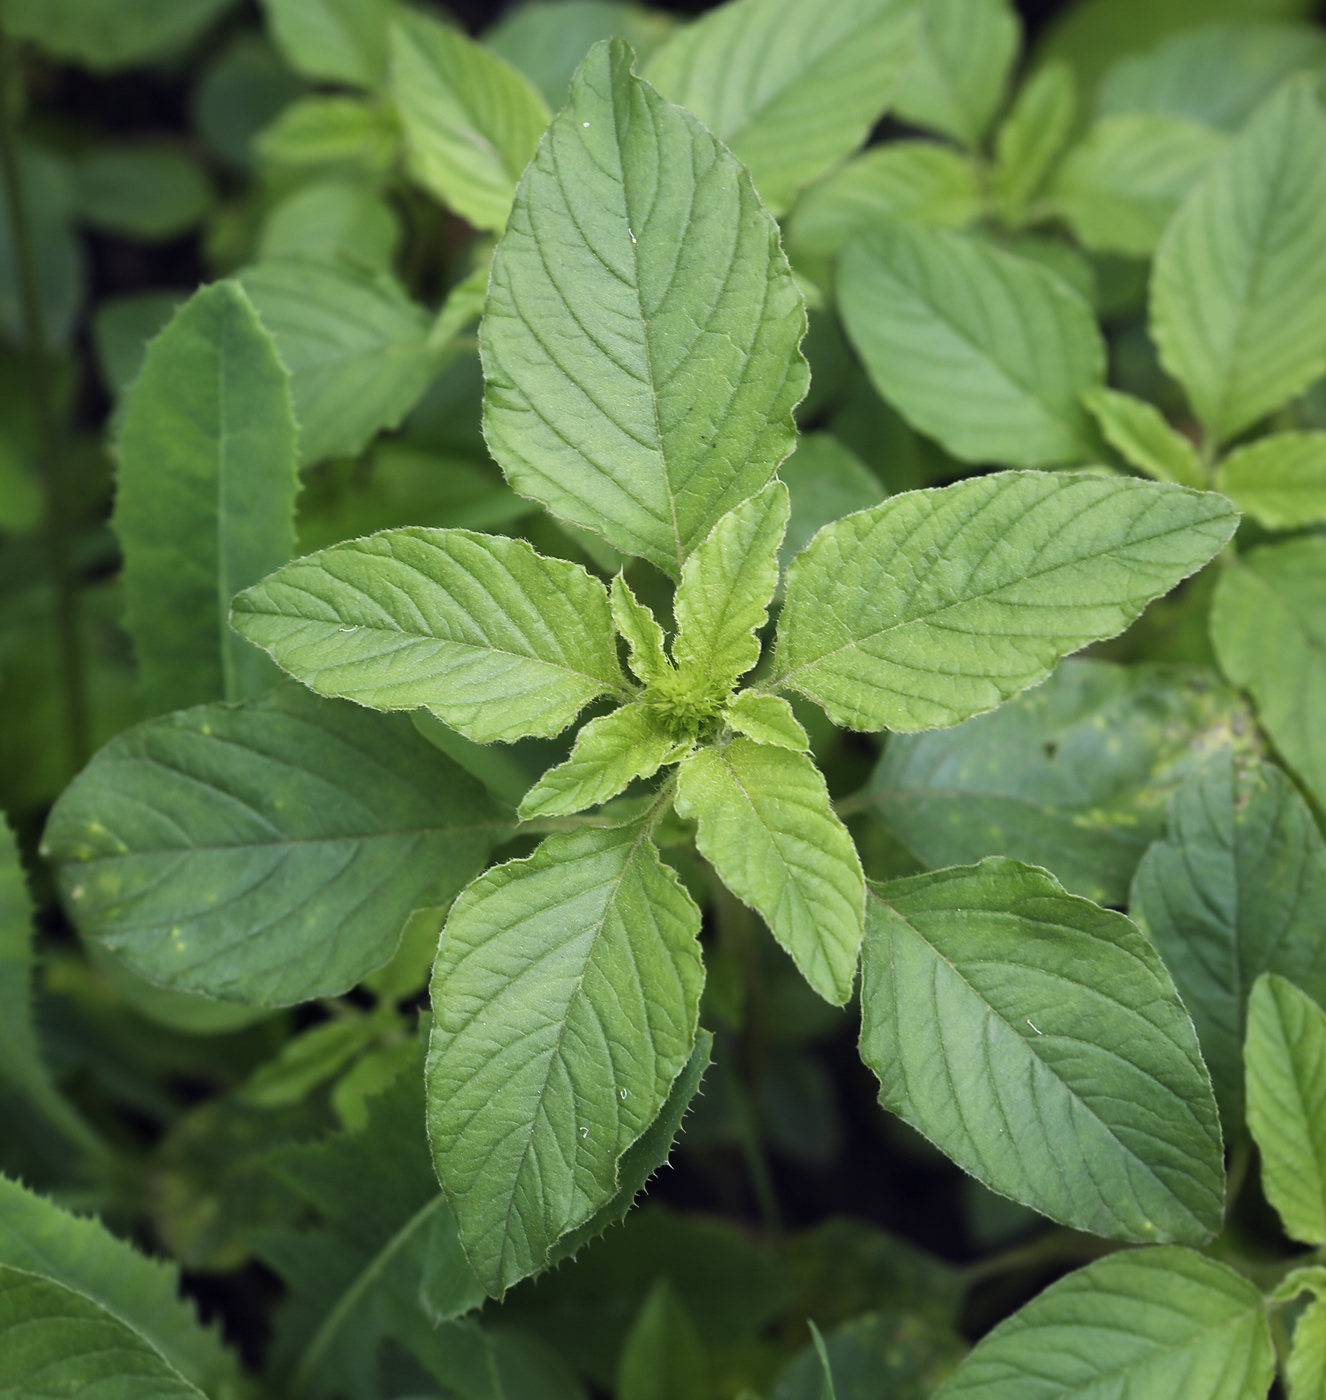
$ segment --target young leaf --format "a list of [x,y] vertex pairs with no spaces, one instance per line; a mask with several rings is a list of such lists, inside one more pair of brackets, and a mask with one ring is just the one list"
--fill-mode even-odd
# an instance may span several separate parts
[[1192,192],[1169,227],[1156,254],[1151,289],[1151,328],[1164,368],[1183,385],[1199,418],[1216,441],[1228,440],[1301,391],[1326,368],[1326,121],[1307,80],[1294,80],[1265,103]]
[[809,741],[804,729],[797,720],[789,703],[783,697],[756,693],[748,690],[739,693],[724,709],[724,720],[729,728],[757,742],[805,753],[809,748]]
[[263,0],[271,34],[285,61],[296,72],[310,79],[344,83],[363,88],[377,88],[386,75],[389,7],[386,0]]
[[974,477],[940,489],[905,493],[825,528],[791,566],[770,689],[791,688],[820,703],[836,723],[861,730],[916,730],[952,724],[990,708],[1044,677],[1059,657],[1124,629],[1148,603],[1208,561],[1228,539],[1238,518],[1222,496],[1129,479],[1027,472]]
[[778,553],[788,523],[789,497],[785,484],[776,480],[751,499],[724,516],[686,561],[673,605],[678,631],[671,650],[680,675],[701,694],[726,695],[740,678],[758,662],[761,647],[756,633],[764,624],[779,576]]
[[59,867],[61,890],[82,931],[105,942],[138,972],[159,984],[258,1005],[280,1005],[344,992],[390,957],[413,908],[444,904],[475,874],[512,825],[505,811],[468,774],[417,735],[408,720],[323,701],[291,685],[239,706],[204,706],[138,726],[109,743],[59,799],[47,826],[43,850]]
[[551,836],[528,859],[491,868],[457,900],[444,932],[431,988],[434,1017],[427,1069],[428,1121],[436,1168],[456,1215],[467,1256],[487,1291],[495,1296],[545,1265],[558,1238],[586,1222],[618,1192],[620,1159],[656,1118],[694,1046],[703,969],[698,946],[699,912],[674,874],[660,862],[645,824]]
[[679,31],[651,58],[645,75],[666,96],[691,112],[723,141],[749,170],[765,204],[775,215],[784,212],[795,192],[859,147],[888,104],[891,88],[911,50],[917,10],[912,0],[836,0],[810,7],[795,0],[730,0]]
[[391,87],[406,135],[409,169],[416,179],[477,228],[498,231],[504,227],[520,175],[531,159],[550,116],[541,95],[521,73],[496,54],[469,39],[461,31],[418,11],[401,9],[391,25]]
[[842,1006],[851,995],[862,931],[864,880],[852,840],[832,809],[824,780],[807,755],[737,737],[722,748],[701,749],[682,763],[676,801],[678,813],[699,823],[696,844],[734,895],[761,914],[812,987],[829,1002]]
[[699,123],[631,74],[629,47],[617,39],[594,48],[576,76],[569,106],[553,121],[519,190],[508,228],[496,252],[482,338],[487,443],[517,491],[544,502],[556,515],[602,535],[623,552],[643,555],[678,579],[685,557],[727,511],[763,487],[794,443],[791,411],[806,391],[807,369],[797,347],[806,325],[802,300],[778,245],[777,229],[736,160]]
[[1186,437],[1168,424],[1157,408],[1143,400],[1102,386],[1087,391],[1083,400],[1096,419],[1109,443],[1124,456],[1131,465],[1160,481],[1170,482],[1200,490],[1207,484],[1196,446]]
[[143,367],[127,397],[120,441],[114,525],[124,551],[127,619],[136,647],[149,704],[158,712],[213,699],[237,700],[260,692],[276,678],[268,659],[229,629],[228,614],[232,595],[288,560],[294,546],[295,434],[289,378],[246,296],[235,283],[221,282],[196,293],[149,348]]
[[1075,1228],[1138,1242],[1204,1242],[1220,1227],[1224,1165],[1217,1112],[1195,1033],[1159,958],[1128,919],[1065,892],[1047,872],[1001,858],[871,887],[863,959],[861,1055],[881,1081],[880,1100],[988,1187]]
[[1291,1238],[1310,1244],[1326,1244],[1326,1014],[1316,1000],[1283,977],[1265,973],[1257,979],[1248,1004],[1246,1061],[1248,1123],[1261,1156],[1263,1189]]
[[709,1359],[689,1314],[667,1278],[659,1278],[640,1309],[623,1346],[615,1394],[621,1400],[707,1400],[713,1394]]
[[1114,1253],[1057,1281],[981,1340],[936,1396],[936,1400],[1027,1400],[1031,1396],[1067,1400],[1107,1394],[1150,1399],[1178,1395],[1224,1400],[1264,1400],[1275,1374],[1275,1356],[1262,1296],[1254,1285],[1224,1264],[1180,1247],[1167,1247]]
[[1217,474],[1217,488],[1233,500],[1237,506],[1270,530],[1289,530],[1326,522],[1326,431],[1277,433],[1234,451],[1221,464]]
[[1080,395],[1103,380],[1104,346],[1091,309],[1080,295],[1045,268],[961,233],[883,221],[847,244],[840,263],[838,293],[845,326],[878,389],[916,429],[935,438],[962,460],[1032,466],[1088,461],[1095,453],[1095,435]]
[[899,116],[906,121],[950,136],[969,148],[978,149],[1004,99],[1010,74],[1022,40],[1019,16],[1005,0],[923,0],[914,50],[899,80],[894,103]]
[[538,555],[525,541],[458,530],[404,528],[350,541],[298,560],[234,599],[234,627],[271,652],[280,665],[316,691],[386,710],[425,707],[466,736],[480,743],[559,733],[591,699],[606,692],[625,693],[614,642],[606,589],[579,565]]
[[569,760],[549,770],[525,796],[519,807],[522,819],[571,814],[602,803],[619,794],[633,779],[650,777],[662,765],[679,760],[691,745],[677,742],[662,726],[650,707],[639,704],[629,704],[607,715],[592,720],[579,732]]
[[1046,183],[1072,132],[1076,109],[1076,86],[1071,68],[1063,62],[1047,62],[1024,83],[995,137],[995,162],[990,181],[993,197],[1011,220],[1021,222],[1028,205]]
[[114,71],[184,46],[232,4],[234,0],[5,0],[4,29],[16,39],[30,39],[54,55],[99,71]]
[[670,673],[671,667],[664,649],[664,633],[649,608],[639,602],[623,576],[619,574],[613,579],[610,595],[611,610],[617,631],[627,643],[630,668],[639,680],[647,685]]
[[1310,536],[1248,551],[1222,572],[1212,604],[1211,638],[1223,672],[1236,684],[1248,689],[1257,703],[1261,720],[1274,745],[1321,805],[1326,803],[1326,728],[1320,721],[1326,694],[1326,538]]
[[288,104],[253,140],[253,149],[263,164],[277,168],[278,177],[337,174],[377,182],[383,181],[400,161],[401,133],[394,110],[382,103],[341,95],[303,97]]

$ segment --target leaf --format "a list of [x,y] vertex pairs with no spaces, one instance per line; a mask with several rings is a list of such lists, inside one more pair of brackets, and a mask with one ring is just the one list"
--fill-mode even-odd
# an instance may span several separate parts
[[401,224],[393,207],[369,185],[352,179],[330,178],[307,182],[273,205],[264,219],[256,258],[261,262],[306,258],[337,266],[350,261],[385,270],[392,264],[402,238]]
[[995,160],[989,183],[996,202],[1014,222],[1021,222],[1033,197],[1042,189],[1071,136],[1076,112],[1076,86],[1071,68],[1067,64],[1051,61],[1032,74],[1024,83],[995,137]]
[[214,201],[213,188],[199,165],[172,146],[135,143],[96,145],[74,167],[76,211],[87,222],[110,233],[151,242],[166,241],[182,235],[204,218]]
[[544,1266],[558,1238],[586,1222],[618,1192],[620,1159],[657,1117],[695,1042],[703,969],[698,946],[699,912],[674,874],[660,863],[645,824],[549,836],[528,859],[491,868],[457,900],[444,932],[431,989],[434,1018],[427,1070],[428,1120],[435,1165],[456,1216],[467,1255],[487,1292],[495,1296]]
[[1182,384],[1199,418],[1215,440],[1224,442],[1294,396],[1326,370],[1326,258],[1326,122],[1306,80],[1294,80],[1263,105],[1192,192],[1169,227],[1157,251],[1151,286],[1151,329],[1164,369]]
[[964,480],[944,488],[907,493],[825,528],[791,566],[773,671],[764,689],[791,688],[820,703],[836,723],[861,730],[916,730],[958,723],[1044,678],[1059,657],[1124,629],[1150,601],[1206,562],[1231,535],[1236,516],[1220,496],[1129,479],[1063,474],[1005,473]]
[[1022,39],[1019,16],[1005,0],[923,0],[915,50],[904,69],[896,89],[895,108],[905,121],[951,136],[970,149],[980,145],[1005,98],[1008,82]]
[[861,145],[887,105],[891,90],[912,48],[917,8],[910,0],[837,0],[811,8],[791,0],[731,0],[679,31],[651,57],[645,76],[666,96],[695,115],[748,168],[765,205],[775,214],[784,212],[796,190],[825,172]]
[[670,673],[670,664],[664,650],[664,636],[661,628],[650,610],[638,601],[624,577],[619,574],[613,579],[610,595],[610,605],[616,629],[627,643],[631,670],[636,677],[647,685]]
[[188,293],[167,291],[134,293],[101,301],[94,312],[91,330],[99,368],[106,387],[117,397],[123,394],[140,372],[148,344],[170,321],[181,304],[188,299]]
[[291,1037],[274,1057],[263,1062],[238,1090],[237,1095],[243,1102],[261,1107],[280,1107],[301,1102],[316,1089],[334,1078],[373,1043],[381,1035],[381,1027],[366,1016],[357,1014],[337,1017],[317,1024]]
[[845,326],[876,387],[916,429],[933,437],[960,460],[1034,466],[1090,460],[1095,450],[1095,435],[1080,396],[1103,380],[1104,346],[1088,303],[1050,271],[975,238],[940,229],[884,222],[849,241],[840,262],[838,293]]
[[30,39],[56,57],[76,62],[97,71],[115,71],[186,45],[221,13],[232,7],[233,0],[5,0],[4,28],[16,39]]
[[389,7],[385,0],[263,0],[269,30],[286,63],[296,72],[309,79],[339,82],[366,89],[381,86],[386,74]]
[[295,687],[282,687],[256,701],[196,708],[138,726],[107,744],[62,796],[49,820],[42,850],[58,865],[61,890],[82,931],[105,942],[139,973],[160,984],[260,1006],[341,994],[390,958],[412,909],[446,903],[482,866],[488,854],[510,829],[510,819],[474,779],[415,734],[408,721],[319,700]]
[[870,1400],[884,1393],[891,1400],[928,1400],[937,1385],[951,1370],[964,1351],[963,1343],[947,1326],[901,1311],[873,1311],[849,1321],[826,1337],[822,1354],[815,1346],[807,1347],[786,1367],[772,1391],[772,1400],[824,1400],[827,1357],[839,1400]]
[[676,804],[680,816],[698,821],[697,846],[735,896],[758,911],[816,993],[838,1006],[851,997],[862,931],[864,880],[852,840],[832,809],[823,778],[807,755],[737,737],[721,749],[704,748],[682,762]]
[[685,557],[727,511],[760,489],[794,445],[791,411],[806,391],[808,370],[796,346],[805,330],[804,304],[777,243],[777,229],[736,160],[689,114],[671,106],[630,73],[630,49],[619,39],[594,48],[576,76],[569,105],[552,123],[524,180],[494,262],[482,337],[487,442],[515,489],[628,553],[643,555],[678,579]]
[[861,461],[859,457],[829,433],[802,434],[796,452],[778,470],[788,488],[791,508],[786,535],[779,552],[780,564],[784,570],[820,529],[847,514],[879,504],[886,494],[878,478]]
[[[220,1400],[232,1400],[240,1394],[241,1380],[236,1358],[221,1345],[217,1329],[200,1326],[190,1303],[180,1298],[178,1272],[174,1266],[149,1258],[111,1234],[94,1218],[75,1216],[0,1175],[0,1264],[6,1273],[21,1270],[38,1275],[82,1296],[90,1305],[103,1309],[144,1341],[173,1371]],[[9,1356],[11,1345],[0,1344],[0,1357]]]
[[1277,433],[1235,450],[1221,463],[1217,476],[1217,488],[1232,499],[1238,507],[1269,529],[1290,530],[1326,521],[1326,431]]
[[1097,420],[1108,442],[1125,457],[1130,464],[1155,479],[1203,490],[1207,481],[1198,452],[1191,440],[1168,424],[1158,409],[1144,400],[1103,387],[1097,387],[1084,394],[1084,402]]
[[997,854],[1045,867],[1071,892],[1114,907],[1126,904],[1132,876],[1151,842],[1162,835],[1168,801],[1183,782],[1225,749],[1245,753],[1253,747],[1251,717],[1234,694],[1205,669],[1148,665],[1123,667],[1101,660],[1065,660],[1043,684],[994,711],[947,730],[891,738],[870,785],[872,804],[901,843],[929,868],[968,863]]
[[[1247,1014],[1246,1066],[1248,1123],[1261,1157],[1263,1189],[1291,1238],[1310,1244],[1326,1244],[1326,1013],[1312,996],[1282,976],[1263,972],[1252,987]],[[1324,979],[1313,978],[1319,997]]]
[[268,262],[244,271],[239,279],[274,338],[283,363],[290,371],[296,418],[300,426],[299,459],[305,466],[334,455],[357,455],[380,429],[396,427],[422,396],[432,376],[434,360],[427,352],[428,319],[390,279],[376,273],[294,259]]
[[510,63],[457,30],[421,13],[402,8],[391,25],[391,87],[406,137],[409,169],[415,179],[478,229],[499,231],[504,227],[520,175],[532,158],[550,115],[538,90]]
[[253,148],[262,163],[277,168],[277,178],[287,183],[292,175],[333,174],[380,182],[387,177],[400,158],[401,134],[397,118],[392,108],[357,97],[316,95],[300,98],[281,108],[275,118],[254,137]]
[[1194,121],[1155,113],[1129,112],[1102,118],[1066,156],[1047,191],[1048,206],[1068,222],[1079,239],[1090,250],[1145,258],[1153,253],[1181,201],[1227,144],[1221,135]]
[[981,1340],[936,1396],[936,1400],[1042,1400],[1112,1394],[1148,1399],[1176,1395],[1214,1400],[1263,1400],[1275,1374],[1275,1357],[1262,1298],[1256,1287],[1224,1264],[1180,1247],[1114,1253],[1057,1281]]
[[1319,804],[1326,804],[1326,730],[1319,722],[1326,689],[1326,539],[1314,536],[1249,550],[1222,571],[1212,605],[1211,637],[1221,668],[1232,681],[1248,690],[1256,701],[1262,723],[1279,752],[1300,777]]
[[479,743],[559,733],[591,699],[606,692],[626,694],[613,638],[606,590],[579,565],[538,555],[526,541],[459,530],[405,528],[351,541],[300,559],[234,599],[234,626],[270,652],[282,666],[319,693],[339,696],[381,709],[427,708],[445,722]]
[[519,807],[523,819],[571,814],[602,803],[617,795],[634,779],[651,777],[661,765],[679,760],[691,746],[677,743],[662,727],[650,707],[639,704],[629,704],[609,714],[591,720],[578,735],[569,760],[549,770],[525,796]]
[[705,1400],[713,1394],[709,1360],[687,1310],[666,1278],[661,1278],[650,1292],[627,1335],[619,1364],[616,1394],[620,1400]]
[[695,687],[697,694],[727,695],[739,679],[757,663],[762,648],[757,633],[767,620],[767,609],[779,579],[778,552],[788,523],[789,497],[783,482],[773,481],[754,497],[725,515],[686,560],[673,604],[678,631],[672,646],[673,659],[685,684]]
[[1216,1107],[1191,1023],[1158,956],[1128,919],[1065,892],[1047,872],[999,858],[871,887],[863,959],[861,1055],[881,1081],[880,1100],[988,1187],[1077,1229],[1139,1242],[1205,1242],[1221,1226],[1224,1161]]
[[269,662],[227,625],[231,595],[289,559],[294,545],[295,433],[288,377],[243,291],[233,283],[221,282],[196,293],[149,348],[142,369],[127,396],[120,438],[114,526],[124,552],[127,613],[150,705],[158,712],[213,699],[238,700],[261,692],[276,678]]
[[747,690],[739,693],[724,709],[724,721],[731,729],[761,744],[768,744],[799,752],[806,752],[809,748],[809,741],[804,729],[797,720],[789,703],[783,697],[760,694]]
[[1300,1316],[1294,1328],[1293,1346],[1285,1366],[1285,1375],[1291,1400],[1319,1400],[1326,1392],[1326,1304],[1319,1300],[1308,1306]]

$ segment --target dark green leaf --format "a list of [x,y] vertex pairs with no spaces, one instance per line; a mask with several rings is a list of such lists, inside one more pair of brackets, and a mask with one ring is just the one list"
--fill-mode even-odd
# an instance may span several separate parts
[[186,45],[217,16],[232,5],[233,0],[5,0],[4,25],[14,37],[30,39],[59,58],[75,61],[95,70],[117,70]]
[[690,1316],[669,1281],[661,1278],[646,1298],[625,1341],[618,1370],[617,1400],[709,1400],[712,1390],[709,1361]]
[[[947,1327],[903,1311],[870,1313],[843,1325],[825,1339],[824,1346],[838,1400],[927,1400],[966,1350],[959,1337]],[[772,1400],[822,1400],[825,1394],[825,1367],[815,1347],[806,1347],[783,1372],[772,1391]]]

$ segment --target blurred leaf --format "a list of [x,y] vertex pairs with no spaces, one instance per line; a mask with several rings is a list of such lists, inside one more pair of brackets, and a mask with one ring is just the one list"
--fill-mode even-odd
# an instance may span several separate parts
[[1237,506],[1270,530],[1288,530],[1326,522],[1326,432],[1276,433],[1234,451],[1220,465],[1216,480],[1217,488],[1233,500]]
[[142,367],[149,343],[160,333],[191,295],[186,290],[138,292],[109,298],[99,302],[93,314],[92,337],[99,367],[106,386],[114,396],[121,396],[137,377]]
[[321,1022],[291,1037],[275,1057],[263,1063],[238,1091],[239,1101],[263,1108],[277,1108],[298,1102],[335,1077],[380,1033],[381,1026],[365,1015],[352,1013]]
[[95,70],[114,70],[127,67],[186,46],[235,0],[6,0],[4,20],[6,29],[16,38],[31,39],[56,57],[77,62]]
[[235,167],[249,167],[256,158],[252,145],[257,134],[271,123],[278,113],[304,90],[302,84],[285,67],[262,35],[251,31],[240,31],[218,52],[204,70],[191,95],[191,112],[193,125],[213,154]]
[[43,494],[27,456],[0,427],[0,533],[28,534],[34,531],[43,518]]
[[385,77],[387,57],[387,35],[390,13],[389,0],[262,0],[275,42],[291,68],[306,77],[368,88],[378,87]]
[[791,502],[791,512],[786,534],[780,552],[780,564],[785,571],[792,558],[807,545],[820,528],[846,515],[878,504],[887,495],[876,476],[865,467],[857,456],[830,434],[821,432],[800,435],[795,453],[779,467],[779,476],[787,485]]
[[1015,224],[1022,221],[1028,205],[1041,190],[1056,165],[1072,133],[1077,107],[1076,87],[1070,67],[1052,61],[1026,79],[995,135],[995,162],[990,177],[991,190],[998,205]]
[[1206,474],[1195,444],[1167,422],[1159,410],[1150,402],[1101,386],[1086,392],[1083,400],[1097,420],[1108,442],[1125,457],[1130,464],[1155,479],[1199,489],[1206,487]]
[[427,907],[414,911],[406,922],[397,951],[386,965],[366,975],[362,982],[381,1002],[389,1004],[415,996],[426,988],[446,913],[446,907]]
[[262,161],[276,167],[346,174],[362,178],[379,179],[389,171],[399,158],[400,134],[394,113],[387,106],[348,96],[322,95],[299,98],[282,107],[276,117],[254,137],[254,148]]
[[183,234],[203,219],[214,201],[214,190],[200,165],[174,146],[138,142],[95,146],[79,158],[73,166],[75,212],[81,219],[112,234],[162,243]]
[[712,1394],[709,1361],[687,1310],[666,1278],[660,1279],[647,1296],[625,1340],[619,1365],[615,1394],[619,1400],[708,1400]]
[[[67,341],[83,300],[86,276],[83,251],[73,232],[74,192],[68,166],[56,156],[33,145],[19,147],[17,164],[39,292],[39,302],[47,346],[56,347]],[[29,338],[21,298],[17,252],[13,239],[13,218],[5,182],[0,182],[0,335],[25,348]]]
[[[837,1400],[927,1400],[960,1359],[966,1348],[956,1332],[900,1310],[874,1313],[854,1319],[830,1334],[823,1344]],[[814,1346],[804,1349],[783,1372],[773,1390],[771,1400],[822,1400],[826,1369]]]
[[274,205],[265,218],[259,238],[258,260],[267,261],[301,257],[331,262],[357,261],[375,268],[389,269],[402,239],[402,226],[393,206],[367,184],[337,179],[324,179],[301,186]]

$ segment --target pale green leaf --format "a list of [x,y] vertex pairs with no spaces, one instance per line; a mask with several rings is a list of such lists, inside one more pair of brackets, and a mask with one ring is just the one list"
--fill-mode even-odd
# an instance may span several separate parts
[[1080,395],[1103,380],[1106,351],[1089,304],[1056,275],[1029,261],[960,233],[896,222],[883,222],[849,242],[840,261],[838,292],[845,326],[878,389],[916,429],[937,439],[952,454],[966,461],[1035,466],[1086,461],[1095,454],[1095,434]]
[[544,100],[528,79],[499,55],[467,38],[461,31],[420,12],[401,8],[391,25],[391,86],[406,138],[408,168],[415,179],[478,229],[499,231],[504,227],[520,175],[530,161],[550,116]]
[[1190,194],[1165,234],[1156,255],[1151,290],[1151,329],[1165,370],[1182,384],[1199,418],[1218,442],[1232,437],[1303,390],[1326,369],[1326,120],[1306,80],[1293,80],[1265,103]]
[[673,659],[684,682],[698,693],[726,697],[738,679],[757,663],[761,648],[757,632],[764,624],[779,576],[778,553],[789,518],[789,495],[782,481],[774,481],[752,498],[722,517],[686,561],[673,604],[678,631],[672,646]]
[[1152,846],[1137,871],[1128,908],[1165,960],[1195,1024],[1227,1126],[1234,1129],[1243,1115],[1243,1046],[1249,988],[1260,974],[1269,970],[1294,979],[1316,997],[1326,997],[1326,949],[1320,936],[1320,911],[1326,899],[1326,846],[1305,803],[1281,771],[1266,764],[1239,773],[1228,754],[1215,757],[1204,770],[1193,774],[1173,797],[1166,836]]
[[[1265,974],[1257,978],[1249,999],[1244,1060],[1246,1066],[1248,1124],[1260,1152],[1263,1190],[1291,1238],[1313,1245],[1326,1244],[1326,1013],[1312,996],[1281,975]],[[1322,976],[1315,980],[1317,997],[1322,995]]]
[[664,648],[664,634],[652,612],[636,598],[625,578],[620,574],[614,577],[611,587],[610,601],[613,620],[617,630],[627,643],[631,671],[647,685],[668,674],[671,669]]
[[628,1333],[622,1350],[615,1393],[619,1400],[709,1400],[713,1393],[709,1358],[686,1308],[667,1278],[660,1278],[644,1301]]
[[252,1004],[276,1005],[343,993],[392,956],[412,909],[443,904],[474,876],[512,821],[474,779],[417,735],[407,720],[321,700],[291,685],[239,706],[202,706],[136,727],[109,743],[60,798],[47,826],[43,849],[58,866],[62,893],[81,930],[104,941],[137,971],[156,983]]
[[434,361],[427,348],[428,318],[386,274],[301,259],[268,262],[241,273],[240,280],[274,339],[282,360],[290,372],[296,418],[300,427],[299,452],[304,466],[335,455],[357,455],[379,430],[396,427],[422,396],[433,374]]
[[80,218],[94,226],[120,236],[154,242],[167,241],[183,234],[202,220],[215,200],[212,185],[198,164],[174,146],[137,142],[99,145],[86,152],[73,167],[76,207]]
[[800,752],[809,751],[809,741],[804,729],[797,720],[790,705],[783,697],[742,690],[724,709],[724,721],[729,728],[757,742]]
[[32,40],[55,56],[104,72],[120,69],[183,47],[233,4],[233,0],[5,0],[4,27],[15,38]]
[[488,265],[480,265],[450,289],[430,331],[429,344],[434,351],[442,350],[469,326],[480,318],[486,298],[489,273]]
[[316,691],[380,709],[427,708],[446,723],[479,743],[558,734],[591,699],[606,692],[624,694],[605,588],[579,565],[539,555],[523,540],[459,530],[404,528],[353,540],[296,561],[234,599],[234,627],[270,651],[280,665]]
[[1191,440],[1170,425],[1154,405],[1128,394],[1098,386],[1084,394],[1084,401],[1098,422],[1107,440],[1132,466],[1158,480],[1170,482],[1200,490],[1207,484],[1197,448]]
[[676,801],[678,813],[699,823],[696,844],[734,895],[759,913],[816,992],[835,1005],[843,1005],[851,995],[862,931],[865,880],[849,834],[832,810],[824,781],[808,755],[738,737],[722,748],[702,749],[682,763]]
[[630,73],[630,49],[615,39],[592,50],[576,77],[569,106],[552,122],[517,196],[509,226],[496,252],[482,338],[487,443],[518,492],[544,502],[556,515],[600,534],[623,552],[643,555],[677,578],[687,554],[727,511],[760,489],[794,444],[791,410],[805,393],[808,371],[797,347],[806,325],[802,300],[778,245],[777,230],[737,161],[692,116],[670,105]]
[[903,494],[824,529],[791,566],[772,679],[764,688],[791,688],[822,704],[836,723],[863,730],[916,730],[953,724],[994,706],[1046,676],[1058,657],[1123,630],[1146,605],[1210,559],[1231,536],[1237,517],[1222,496],[1126,478],[1043,473],[1003,473],[960,481],[948,487]]
[[582,1225],[617,1194],[621,1157],[655,1120],[694,1046],[703,969],[698,946],[699,912],[672,871],[660,863],[645,824],[549,837],[530,858],[491,868],[457,900],[444,932],[432,982],[433,1023],[427,1073],[429,1129],[437,1171],[456,1214],[465,1251],[486,1289],[495,1295],[544,1266],[558,1238]]
[[142,369],[127,396],[120,437],[114,526],[124,552],[127,622],[135,643],[145,691],[153,709],[166,710],[213,699],[239,699],[260,692],[276,678],[268,660],[229,628],[230,597],[289,559],[294,546],[295,436],[289,378],[244,292],[232,282],[221,282],[196,293],[149,348]]
[[990,177],[991,193],[998,204],[1015,223],[1021,221],[1030,203],[1047,181],[1072,134],[1076,113],[1076,86],[1070,66],[1053,60],[1027,78],[995,136],[995,161]]
[[1326,1303],[1318,1299],[1305,1309],[1295,1324],[1292,1349],[1285,1367],[1285,1374],[1290,1400],[1322,1400],[1326,1395]]
[[1047,207],[1068,222],[1084,246],[1093,251],[1141,257],[1152,254],[1183,198],[1227,144],[1222,135],[1195,121],[1161,114],[1129,112],[1099,119],[1080,143],[1069,151],[1046,192]]
[[1292,1301],[1305,1292],[1309,1292],[1319,1299],[1326,1299],[1326,1267],[1318,1264],[1310,1264],[1305,1266],[1293,1269],[1287,1274],[1269,1295],[1270,1299],[1274,1302]]
[[289,103],[254,137],[253,146],[262,163],[281,168],[279,175],[288,181],[291,171],[304,175],[316,171],[379,181],[389,173],[400,157],[401,133],[395,112],[386,105],[350,96],[306,96]]
[[799,188],[813,180],[860,146],[887,106],[894,83],[911,51],[918,7],[913,0],[828,0],[813,6],[798,0],[730,0],[676,33],[651,59],[645,75],[669,98],[697,116],[750,171],[763,201],[775,213],[781,213]]
[[1216,482],[1218,489],[1232,499],[1238,507],[1269,529],[1290,530],[1326,521],[1326,431],[1277,433],[1233,452],[1220,464]]
[[790,497],[790,516],[780,555],[780,565],[786,570],[791,561],[822,527],[850,513],[876,505],[887,495],[877,476],[865,466],[857,455],[828,433],[820,432],[801,435],[795,453],[779,468],[779,475],[787,485]]
[[1326,725],[1320,723],[1326,699],[1326,537],[1312,536],[1254,549],[1238,557],[1222,572],[1212,604],[1211,637],[1221,668],[1232,681],[1250,692],[1257,704],[1261,721],[1280,754],[1302,779],[1319,804],[1326,805]]
[[633,779],[650,777],[661,765],[679,760],[689,749],[690,745],[676,742],[665,730],[649,706],[631,703],[605,716],[591,720],[579,733],[569,759],[548,771],[526,795],[519,806],[522,819],[570,814],[602,803],[619,794]]
[[1217,1110],[1191,1023],[1157,954],[1127,918],[1066,893],[1044,870],[999,858],[871,887],[863,955],[861,1056],[881,1080],[881,1104],[902,1117],[983,1184],[1074,1228],[1138,1242],[1206,1242],[1220,1226],[1223,1207],[1223,1157]]
[[1275,1375],[1275,1355],[1261,1295],[1254,1285],[1224,1264],[1182,1248],[1168,1247],[1111,1254],[1057,1281],[985,1337],[936,1395],[936,1400],[1090,1400],[1108,1395],[1137,1400],[1263,1400]]
[[1236,694],[1206,669],[1149,665],[1125,667],[1103,661],[1070,659],[1060,664],[1046,682],[996,710],[950,729],[891,738],[870,785],[872,803],[897,838],[928,868],[969,863],[997,854],[1048,868],[1071,892],[1117,908],[1127,903],[1130,882],[1150,843],[1162,835],[1167,806],[1176,789],[1223,749],[1248,752],[1255,744],[1253,718]]
[[389,0],[262,0],[270,31],[287,64],[296,72],[311,79],[338,82],[365,88],[379,87],[386,75]]
[[1021,43],[1021,22],[1008,0],[924,0],[914,50],[897,84],[895,106],[899,115],[908,122],[943,133],[974,149],[979,146],[1004,100],[1011,70]]
[[305,183],[272,206],[263,222],[256,256],[259,262],[301,258],[312,259],[336,265],[355,261],[375,268],[388,269],[403,238],[401,224],[394,207],[369,184],[353,180],[331,178]]

